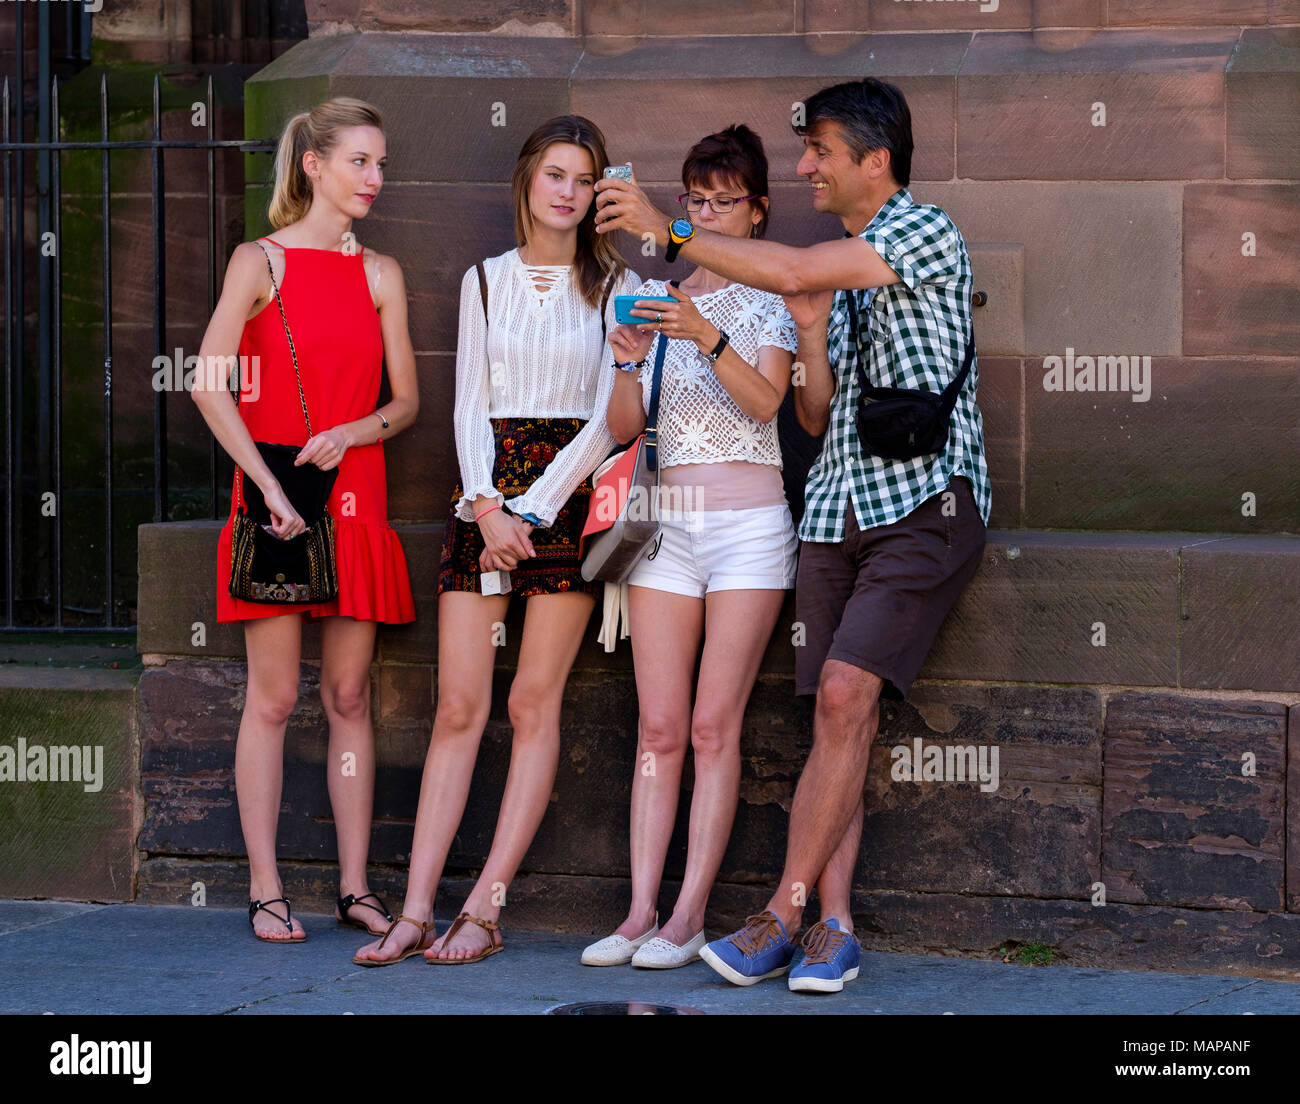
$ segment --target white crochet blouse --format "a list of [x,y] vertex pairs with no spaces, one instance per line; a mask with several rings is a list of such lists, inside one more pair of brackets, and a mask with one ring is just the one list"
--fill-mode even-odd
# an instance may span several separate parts
[[[691,340],[671,339],[665,354],[659,405],[659,445],[661,466],[742,461],[782,467],[776,421],[760,422],[743,413]],[[797,329],[780,295],[733,283],[715,291],[691,297],[702,316],[728,335],[729,346],[749,364],[757,368],[759,347],[770,346],[797,353]],[[655,338],[641,373],[643,406],[648,415],[654,362],[660,337]],[[667,295],[663,281],[649,279],[632,293],[641,296]]]
[[[454,510],[461,520],[473,521],[473,501],[479,494],[502,500],[491,479],[496,449],[490,418],[582,418],[588,423],[553,459],[527,492],[504,502],[515,513],[532,513],[549,527],[575,488],[597,467],[617,443],[606,427],[605,416],[613,381],[612,355],[601,339],[599,312],[584,301],[573,277],[573,266],[525,266],[515,249],[484,261],[491,324],[486,326],[476,268],[467,269],[461,286],[454,412],[455,439],[463,493]],[[640,282],[636,274],[628,270],[613,283],[606,311],[606,332],[614,330],[614,296],[627,293]]]

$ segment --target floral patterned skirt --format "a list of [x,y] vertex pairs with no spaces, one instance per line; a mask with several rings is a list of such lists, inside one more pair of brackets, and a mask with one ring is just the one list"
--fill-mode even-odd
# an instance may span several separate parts
[[[510,573],[510,594],[525,597],[562,592],[599,593],[604,584],[583,580],[580,571],[579,545],[593,487],[586,479],[561,508],[551,528],[536,528],[529,534],[537,556],[519,562]],[[491,419],[496,448],[492,477],[495,487],[508,499],[526,491],[556,455],[586,423],[580,419],[562,418]],[[461,521],[455,514],[455,505],[464,492],[458,483],[451,496],[452,511],[445,526],[437,593],[447,590],[479,592],[479,558],[485,546],[477,523]]]

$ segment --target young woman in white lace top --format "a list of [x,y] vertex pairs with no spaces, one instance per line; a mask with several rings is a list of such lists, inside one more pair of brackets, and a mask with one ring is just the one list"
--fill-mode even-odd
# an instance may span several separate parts
[[[454,422],[461,481],[452,494],[439,574],[437,706],[419,799],[407,892],[401,914],[383,938],[362,947],[353,961],[368,966],[386,965],[422,952],[431,964],[474,962],[503,949],[497,923],[506,892],[549,805],[559,755],[561,702],[565,684],[593,607],[596,586],[581,579],[578,546],[592,489],[586,479],[615,444],[603,417],[612,385],[603,331],[613,327],[613,298],[637,285],[613,246],[594,232],[594,185],[608,163],[600,129],[581,116],[561,116],[542,125],[525,141],[512,179],[518,248],[482,263],[467,270],[461,285]],[[480,740],[489,715],[500,630],[511,594],[529,599],[507,711],[514,731],[510,767],[491,850],[478,880],[453,925],[438,938],[432,921],[435,892],[464,811]],[[482,576],[509,572],[509,593],[491,593]]]
[[[699,958],[707,900],[730,835],[738,798],[741,722],[759,665],[795,572],[796,538],[783,487],[775,418],[791,378],[797,331],[780,296],[729,282],[698,267],[675,290],[647,280],[635,294],[672,295],[678,303],[637,312],[647,323],[618,329],[609,338],[614,357],[633,366],[617,372],[606,418],[613,435],[628,441],[645,427],[657,342],[667,341],[659,404],[659,451],[662,531],[658,549],[637,565],[629,578],[629,615],[640,715],[631,809],[632,902],[627,918],[612,935],[585,949],[584,964],[677,967]],[[704,139],[691,149],[683,167],[684,205],[697,225],[734,236],[762,236],[768,218],[767,162],[758,136],[738,125]],[[693,749],[695,775],[685,876],[672,917],[659,929],[655,907],[677,808],[683,763],[688,745]],[[703,651],[692,707],[692,680],[702,641]]]

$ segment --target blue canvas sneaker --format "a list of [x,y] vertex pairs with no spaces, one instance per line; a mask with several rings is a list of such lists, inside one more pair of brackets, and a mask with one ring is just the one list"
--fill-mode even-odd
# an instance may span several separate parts
[[801,942],[806,952],[805,957],[789,974],[788,984],[791,991],[815,992],[840,992],[846,982],[857,978],[860,965],[860,945],[853,933],[843,929],[834,917],[827,921],[819,922],[808,930]]
[[764,979],[781,975],[788,969],[795,950],[779,917],[769,911],[747,917],[744,927],[731,935],[705,945],[700,951],[700,957],[725,979],[737,985],[748,986]]

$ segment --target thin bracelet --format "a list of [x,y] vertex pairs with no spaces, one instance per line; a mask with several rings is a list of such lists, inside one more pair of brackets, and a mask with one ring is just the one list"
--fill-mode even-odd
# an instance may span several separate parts
[[475,522],[477,522],[483,517],[495,510],[502,509],[501,503],[490,507],[474,517]]
[[376,410],[371,413],[380,418],[383,429],[388,429],[390,424],[381,411]]

